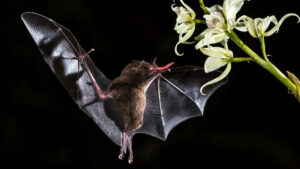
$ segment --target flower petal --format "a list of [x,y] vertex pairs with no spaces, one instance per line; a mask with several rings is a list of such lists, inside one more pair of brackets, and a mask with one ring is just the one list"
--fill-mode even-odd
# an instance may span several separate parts
[[[251,36],[255,37],[253,38],[258,38],[257,31],[256,32],[256,27],[255,27],[253,19],[245,15],[241,16],[241,17],[237,19],[237,23],[240,23],[242,19],[243,21],[244,19],[244,23],[247,29]],[[238,27],[237,30],[239,30]]]
[[200,92],[202,95],[206,95],[203,93],[203,89],[207,86],[211,85],[220,81],[226,77],[229,73],[231,69],[231,63],[228,63],[224,71],[216,78],[208,82],[201,86],[203,87],[200,88]]
[[185,42],[186,41],[191,37],[194,32],[195,28],[195,22],[191,23],[190,22],[190,27],[188,31],[186,33],[182,38],[181,41]]
[[220,28],[224,28],[224,26],[225,22],[223,17],[221,13],[219,12],[213,12],[208,15],[207,15],[202,16],[205,18],[207,26],[210,28],[216,28],[216,27]]
[[175,46],[174,49],[176,55],[179,56],[183,56],[184,53],[179,53],[177,47],[178,49],[178,45],[182,43],[179,41],[178,41]]
[[244,3],[245,0],[224,0],[223,4],[223,8],[224,14],[226,18],[227,21],[233,20],[234,22],[236,19],[236,17],[237,11],[238,13]]
[[223,15],[223,10],[222,6],[218,5],[215,5],[211,7],[206,7],[206,9],[207,9],[209,13],[216,12],[222,13]]
[[224,40],[220,42],[224,48],[228,50],[228,42],[229,38],[227,35]]
[[180,7],[179,7],[174,4],[172,4],[171,7],[172,11],[174,11],[178,16],[180,12]]
[[190,12],[192,18],[194,19],[196,16],[195,12],[186,4],[185,4],[183,0],[180,0],[180,1],[185,8]]
[[247,28],[245,23],[243,22],[236,22],[235,29],[236,29],[242,32],[247,32]]
[[297,14],[291,13],[284,15],[276,25],[270,30],[264,33],[264,36],[270,36],[276,32],[278,32],[280,27],[284,20],[285,20],[289,17],[294,16],[298,18],[298,22],[296,23],[299,23],[300,22],[300,18]]
[[208,73],[216,70],[224,66],[228,63],[228,60],[227,59],[212,57],[208,57],[205,62],[204,67],[205,73]]
[[233,56],[233,52],[229,50],[219,47],[213,47],[211,46],[207,48],[200,48],[201,52],[206,55],[210,57],[226,59],[228,58],[232,58]]
[[200,33],[200,38],[203,38],[196,44],[195,48],[198,49],[199,49],[205,46],[209,46],[207,45],[218,43],[222,41],[226,38],[226,35],[224,31],[220,29],[214,28],[215,29],[205,30],[205,34]]
[[276,24],[274,25],[278,24],[278,22],[275,16],[273,14],[272,16],[268,16],[265,18],[264,18],[260,28],[259,29],[260,33],[263,34],[267,29],[271,23]]
[[174,29],[175,30],[176,30],[179,35],[182,35],[188,31],[191,27],[189,24],[181,23],[183,24],[176,25]]
[[188,31],[186,31],[185,35],[183,31],[183,33],[179,35],[179,40],[175,46],[175,51],[176,55],[181,56],[185,53],[181,53],[181,54],[179,53],[177,48],[179,44],[190,44],[194,42],[187,42],[187,41],[192,35],[195,29],[195,23],[189,23],[192,24],[188,26],[190,26]]
[[193,38],[198,41],[199,41],[203,39],[208,32],[212,31],[212,29],[210,28],[208,28],[206,29],[198,35],[195,37]]

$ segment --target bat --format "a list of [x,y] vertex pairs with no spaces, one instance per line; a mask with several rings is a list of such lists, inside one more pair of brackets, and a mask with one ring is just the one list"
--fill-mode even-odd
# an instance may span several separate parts
[[111,81],[96,67],[89,56],[89,54],[93,49],[87,52],[82,48],[73,35],[68,29],[51,19],[39,14],[31,12],[21,14],[21,18],[39,49],[44,59],[52,71],[68,92],[81,110],[86,113],[113,142],[121,147],[119,157],[121,160],[128,149],[129,153],[128,162],[133,163],[132,139],[135,134],[142,133],[158,138],[165,141],[169,133],[175,126],[188,119],[195,117],[202,116],[206,102],[213,93],[227,81],[224,80],[206,87],[204,90],[205,95],[200,94],[200,88],[203,84],[219,75],[221,72],[204,73],[204,69],[196,66],[186,66],[170,68],[174,62],[162,67],[157,66],[156,63],[150,63],[143,61],[132,61],[124,68],[119,76]]

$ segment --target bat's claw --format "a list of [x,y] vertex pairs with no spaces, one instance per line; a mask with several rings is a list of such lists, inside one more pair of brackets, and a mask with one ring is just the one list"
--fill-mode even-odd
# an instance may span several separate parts
[[128,159],[128,163],[131,164],[133,163],[133,156],[130,155]]
[[120,160],[123,160],[124,154],[124,152],[120,152],[120,153],[118,157]]

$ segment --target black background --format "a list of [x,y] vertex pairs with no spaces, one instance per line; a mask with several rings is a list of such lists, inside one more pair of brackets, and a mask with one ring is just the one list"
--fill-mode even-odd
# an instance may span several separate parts
[[[19,1],[13,0],[2,3],[1,26],[3,30],[1,38],[3,43],[1,71],[2,97],[0,119],[0,168],[148,168],[195,168],[250,169],[254,168],[295,169],[299,167],[300,155],[299,139],[300,119],[300,105],[287,89],[266,71],[255,64],[242,63],[234,64],[227,84],[218,90],[209,100],[203,117],[189,120],[176,127],[170,134],[166,142],[144,135],[135,136],[133,145],[135,160],[131,166],[125,161],[118,160],[119,147],[112,143],[86,115],[80,111],[45,63],[32,39],[20,19],[20,13],[27,11],[35,11],[51,18],[70,29],[85,49],[95,48],[97,52],[90,54],[96,65],[111,79],[117,76],[124,66],[133,59],[151,61],[156,57],[160,66],[175,60],[177,66],[189,64],[202,66],[206,56],[195,50],[193,45],[181,45],[178,50],[186,52],[183,57],[177,57],[174,52],[174,47],[178,39],[177,33],[173,30],[176,16],[171,10],[172,0],[125,1],[86,1],[82,0],[48,1]],[[300,77],[299,52],[300,25],[296,23],[296,18],[290,18],[282,26],[279,33],[266,39],[267,53],[272,55],[271,60],[281,71],[289,70]],[[300,13],[296,0],[275,1],[269,0],[252,0],[244,5],[238,16],[244,14],[254,17],[264,17],[274,14],[279,18],[289,12]],[[259,53],[259,41],[239,32],[240,37],[253,49]],[[193,7],[199,18],[202,14],[197,0],[184,1]],[[234,52],[235,56],[247,56],[230,41],[229,46]],[[207,1],[206,5],[223,4],[221,0]],[[196,34],[205,29],[205,26],[200,25]]]

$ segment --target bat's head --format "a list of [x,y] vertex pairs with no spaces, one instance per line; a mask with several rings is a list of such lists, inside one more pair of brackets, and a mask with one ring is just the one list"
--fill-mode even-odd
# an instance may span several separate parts
[[174,62],[172,62],[167,65],[162,67],[158,67],[155,63],[152,64],[144,61],[140,61],[134,60],[131,62],[123,69],[122,74],[124,76],[129,79],[128,80],[138,83],[141,83],[146,82],[150,79],[155,76],[159,73],[163,71],[168,69],[170,66],[174,64]]

